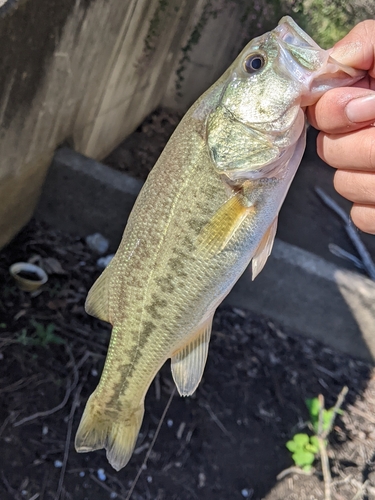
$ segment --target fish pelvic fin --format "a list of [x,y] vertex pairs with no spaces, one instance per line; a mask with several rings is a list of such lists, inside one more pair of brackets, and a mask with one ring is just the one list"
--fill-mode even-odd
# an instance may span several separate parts
[[223,250],[239,228],[246,217],[257,210],[253,205],[248,207],[243,204],[243,194],[237,193],[224,203],[213,216],[211,220],[205,225],[198,236],[197,240],[198,252],[205,254],[216,254]]
[[208,354],[208,350],[212,326],[213,313],[198,329],[193,340],[187,344],[174,354],[171,359],[171,369],[173,378],[179,393],[182,396],[189,396],[194,393],[202,378]]
[[112,467],[117,471],[125,467],[130,459],[134,449],[143,418],[144,412],[144,406],[142,402],[137,408],[125,413],[117,410],[107,409],[96,403],[94,393],[90,398],[84,411],[75,439],[75,445],[76,451],[80,453],[94,451],[102,448],[106,449],[107,458]]
[[253,257],[252,262],[252,279],[253,281],[262,270],[268,258],[271,253],[274,242],[275,237],[277,228],[278,217],[276,217],[267,230],[264,235]]

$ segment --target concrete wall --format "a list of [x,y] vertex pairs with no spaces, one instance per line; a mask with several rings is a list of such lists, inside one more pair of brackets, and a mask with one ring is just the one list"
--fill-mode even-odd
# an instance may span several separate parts
[[140,124],[146,115],[161,103],[182,109],[188,105],[218,77],[250,36],[246,32],[261,13],[248,12],[244,16],[244,2],[228,0],[65,0],[7,0],[0,8],[0,247],[7,243],[32,215],[53,153],[57,146],[68,140],[78,152],[100,160]]

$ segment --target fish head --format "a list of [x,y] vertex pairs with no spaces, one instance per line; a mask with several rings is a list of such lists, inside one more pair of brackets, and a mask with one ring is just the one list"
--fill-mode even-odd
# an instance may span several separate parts
[[247,45],[222,77],[223,90],[217,105],[208,118],[207,125],[207,137],[210,154],[216,169],[234,179],[241,177],[255,177],[263,175],[262,169],[271,170],[280,163],[280,159],[300,137],[305,127],[304,107],[315,103],[323,93],[334,87],[351,85],[363,77],[365,73],[339,63],[330,56],[330,51],[323,49],[290,18],[286,15],[274,30],[254,39]]

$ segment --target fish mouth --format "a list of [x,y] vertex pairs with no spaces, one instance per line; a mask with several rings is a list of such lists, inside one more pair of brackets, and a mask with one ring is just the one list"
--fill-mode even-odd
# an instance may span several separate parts
[[280,21],[278,25],[272,32],[279,46],[279,71],[287,76],[297,80],[306,89],[302,94],[301,107],[308,106],[315,103],[324,92],[337,87],[350,86],[364,77],[366,73],[365,71],[356,69],[340,63],[330,56],[331,50],[324,50],[288,16],[284,16]]
[[289,16],[285,16],[280,19],[277,27],[274,30],[274,32],[280,41],[283,41],[284,43],[298,47],[314,48],[315,49],[322,50],[318,44],[304,31],[300,28],[296,22]]

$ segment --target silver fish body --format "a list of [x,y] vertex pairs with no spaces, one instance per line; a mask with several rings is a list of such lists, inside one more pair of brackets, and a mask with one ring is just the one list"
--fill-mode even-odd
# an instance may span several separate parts
[[107,358],[99,385],[88,401],[76,437],[76,448],[80,453],[106,447],[108,460],[117,470],[126,465],[133,451],[144,413],[144,397],[156,373],[167,359],[171,358],[172,374],[180,394],[189,395],[194,392],[202,376],[207,356],[213,313],[252,259],[253,277],[261,271],[272,248],[279,211],[304,152],[306,127],[303,107],[312,104],[329,88],[351,84],[364,76],[360,72],[339,65],[289,18],[283,18],[275,30],[251,41],[221,78],[191,107],[177,128],[149,176],[135,204],[116,255],[90,291],[86,305],[87,312],[113,324],[113,329]]

